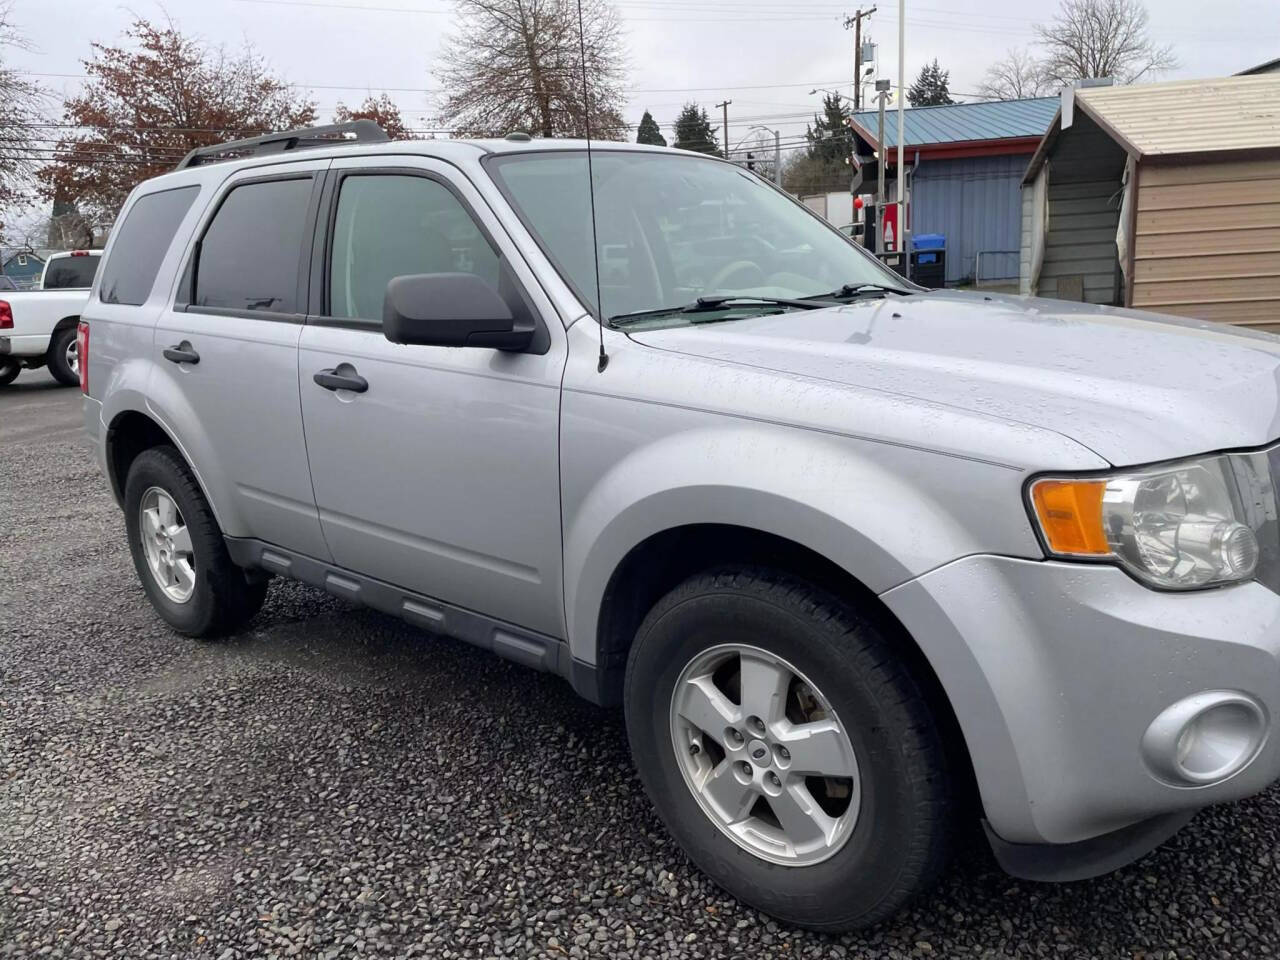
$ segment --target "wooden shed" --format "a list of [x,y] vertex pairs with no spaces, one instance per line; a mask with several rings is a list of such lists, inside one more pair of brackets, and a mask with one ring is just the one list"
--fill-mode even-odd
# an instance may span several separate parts
[[1126,86],[1088,86],[1063,92],[1060,109],[1023,176],[1022,291],[1052,297],[1127,306],[1280,332],[1280,73]]

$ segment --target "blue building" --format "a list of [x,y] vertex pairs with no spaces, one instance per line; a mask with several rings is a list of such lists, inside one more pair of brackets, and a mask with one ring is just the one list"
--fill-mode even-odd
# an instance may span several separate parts
[[3,261],[2,268],[3,275],[10,278],[18,289],[30,289],[38,283],[43,270],[45,259],[30,248],[9,252]]
[[[946,280],[949,285],[974,282],[1014,285],[1018,284],[1021,231],[1021,181],[1030,159],[1054,119],[1059,103],[1058,97],[933,106],[905,110],[904,158],[910,187],[909,226],[913,234],[941,233],[947,237]],[[878,111],[862,111],[851,118],[860,154],[880,153],[878,139]],[[886,190],[890,201],[896,197],[897,111],[885,111]],[[864,166],[864,190],[877,182],[875,163]]]

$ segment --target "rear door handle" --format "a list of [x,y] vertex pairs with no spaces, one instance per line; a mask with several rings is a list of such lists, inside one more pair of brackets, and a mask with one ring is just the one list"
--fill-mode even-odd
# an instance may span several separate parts
[[163,349],[163,356],[168,360],[175,363],[198,364],[200,357],[188,341],[183,340],[180,344]]
[[341,363],[338,367],[325,369],[314,374],[313,378],[314,382],[324,388],[332,391],[341,390],[347,390],[357,393],[362,393],[368,390],[368,381],[357,373],[354,367],[347,363]]

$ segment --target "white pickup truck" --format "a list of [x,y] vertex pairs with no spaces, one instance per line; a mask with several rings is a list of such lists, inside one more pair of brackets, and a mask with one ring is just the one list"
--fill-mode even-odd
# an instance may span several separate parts
[[36,290],[7,292],[0,301],[0,387],[11,383],[23,368],[32,369],[47,365],[54,378],[66,385],[79,384],[79,365],[77,353],[76,334],[79,316],[86,303],[101,257],[101,250],[78,250],[53,254],[47,260]]

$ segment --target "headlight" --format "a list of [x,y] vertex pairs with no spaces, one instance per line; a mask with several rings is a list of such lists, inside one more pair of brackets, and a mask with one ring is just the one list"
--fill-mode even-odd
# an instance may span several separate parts
[[1032,512],[1049,552],[1056,557],[1113,561],[1150,585],[1164,589],[1193,589],[1251,580],[1258,569],[1260,528],[1267,517],[1256,508],[1264,501],[1274,503],[1266,456],[1245,454],[1217,456],[1164,467],[1085,478],[1040,478],[1029,487]]

